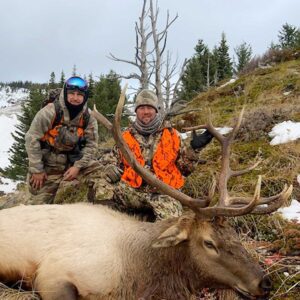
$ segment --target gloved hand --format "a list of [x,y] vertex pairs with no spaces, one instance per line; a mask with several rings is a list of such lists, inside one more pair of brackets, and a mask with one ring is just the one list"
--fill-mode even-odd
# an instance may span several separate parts
[[123,170],[112,164],[110,164],[106,166],[104,170],[105,178],[108,182],[113,183],[115,183],[119,181],[120,180],[123,173]]
[[190,143],[191,146],[194,150],[202,148],[208,144],[212,140],[213,136],[208,130],[205,130],[204,133],[197,135],[196,131],[194,130],[192,133],[192,139]]

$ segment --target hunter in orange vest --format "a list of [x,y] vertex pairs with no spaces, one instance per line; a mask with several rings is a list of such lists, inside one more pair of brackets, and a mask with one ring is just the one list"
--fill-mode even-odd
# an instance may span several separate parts
[[[183,187],[184,183],[184,178],[192,172],[194,163],[198,159],[192,149],[189,153],[194,153],[193,158],[187,154],[188,150],[183,143],[177,130],[164,122],[159,113],[158,99],[155,93],[149,90],[142,90],[137,96],[135,105],[136,119],[130,127],[123,133],[123,137],[141,165],[147,168],[161,180],[174,188],[179,189]],[[108,163],[105,170],[107,180],[111,183],[118,183],[115,188],[115,198],[119,206],[125,207],[136,209],[150,208],[153,212],[156,219],[162,219],[174,216],[179,216],[182,212],[182,206],[178,201],[168,196],[160,194],[151,187],[130,167],[125,159],[119,151],[110,157],[118,158],[116,163]],[[194,134],[191,144],[193,149],[201,148],[209,142],[212,137],[208,132],[203,135],[198,135]]]

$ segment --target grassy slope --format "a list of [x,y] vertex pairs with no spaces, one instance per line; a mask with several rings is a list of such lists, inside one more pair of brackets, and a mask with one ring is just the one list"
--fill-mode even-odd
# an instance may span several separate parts
[[[264,160],[257,169],[243,176],[230,181],[230,184],[238,194],[247,194],[253,189],[258,173],[263,175],[262,195],[267,196],[279,191],[285,183],[290,184],[294,183],[294,197],[300,198],[299,186],[296,182],[296,177],[300,172],[300,140],[281,145],[270,146],[270,139],[267,134],[275,124],[287,120],[300,122],[300,59],[286,62],[264,69],[258,69],[241,77],[233,83],[222,87],[214,88],[205,93],[201,94],[190,102],[189,108],[204,108],[200,113],[192,113],[183,117],[186,126],[205,123],[207,112],[206,107],[211,108],[214,126],[218,127],[227,126],[232,126],[237,115],[245,104],[246,108],[243,122],[240,131],[232,149],[232,169],[240,169],[252,164],[258,152]],[[219,144],[215,141],[201,151],[201,158],[207,160],[206,165],[200,165],[197,172],[187,180],[187,191],[193,191],[194,196],[199,196],[207,191],[208,186],[207,177],[212,177],[211,173],[217,171],[220,159]],[[180,118],[174,121],[179,122]]]

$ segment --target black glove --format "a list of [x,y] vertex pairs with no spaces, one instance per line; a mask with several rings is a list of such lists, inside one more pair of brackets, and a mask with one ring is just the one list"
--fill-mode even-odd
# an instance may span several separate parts
[[197,135],[196,131],[194,130],[192,133],[192,139],[190,143],[191,146],[194,150],[202,148],[208,144],[212,140],[213,136],[208,130],[205,130],[204,133]]
[[115,183],[119,181],[120,180],[123,173],[123,170],[112,164],[110,164],[105,167],[104,172],[106,180],[111,183]]

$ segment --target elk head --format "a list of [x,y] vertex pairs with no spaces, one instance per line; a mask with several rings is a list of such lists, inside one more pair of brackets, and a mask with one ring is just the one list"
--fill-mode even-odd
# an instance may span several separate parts
[[[291,194],[292,186],[284,188],[279,194],[269,197],[260,197],[261,177],[259,175],[253,197],[246,197],[230,196],[227,187],[228,180],[232,177],[241,175],[255,168],[261,162],[258,161],[247,169],[235,171],[230,168],[230,146],[240,126],[244,110],[240,114],[236,124],[228,136],[224,136],[217,131],[212,124],[210,113],[208,119],[207,124],[187,129],[188,130],[199,128],[208,129],[220,143],[222,148],[221,169],[217,183],[213,183],[209,195],[202,199],[195,199],[165,184],[137,162],[123,138],[120,127],[120,121],[125,98],[126,85],[121,94],[112,124],[94,108],[93,114],[96,119],[112,132],[117,145],[127,161],[136,172],[140,174],[147,183],[154,186],[164,194],[168,195],[180,201],[183,206],[190,208],[192,212],[187,213],[180,217],[175,225],[167,228],[154,243],[152,247],[163,248],[178,245],[188,240],[190,253],[196,267],[195,274],[203,273],[203,269],[207,271],[206,277],[212,277],[214,281],[231,287],[250,299],[265,299],[270,291],[271,283],[257,263],[254,262],[241,244],[237,235],[231,227],[226,225],[224,218],[249,214],[263,214],[270,213],[278,209]],[[216,187],[219,193],[218,203],[210,206]]]

